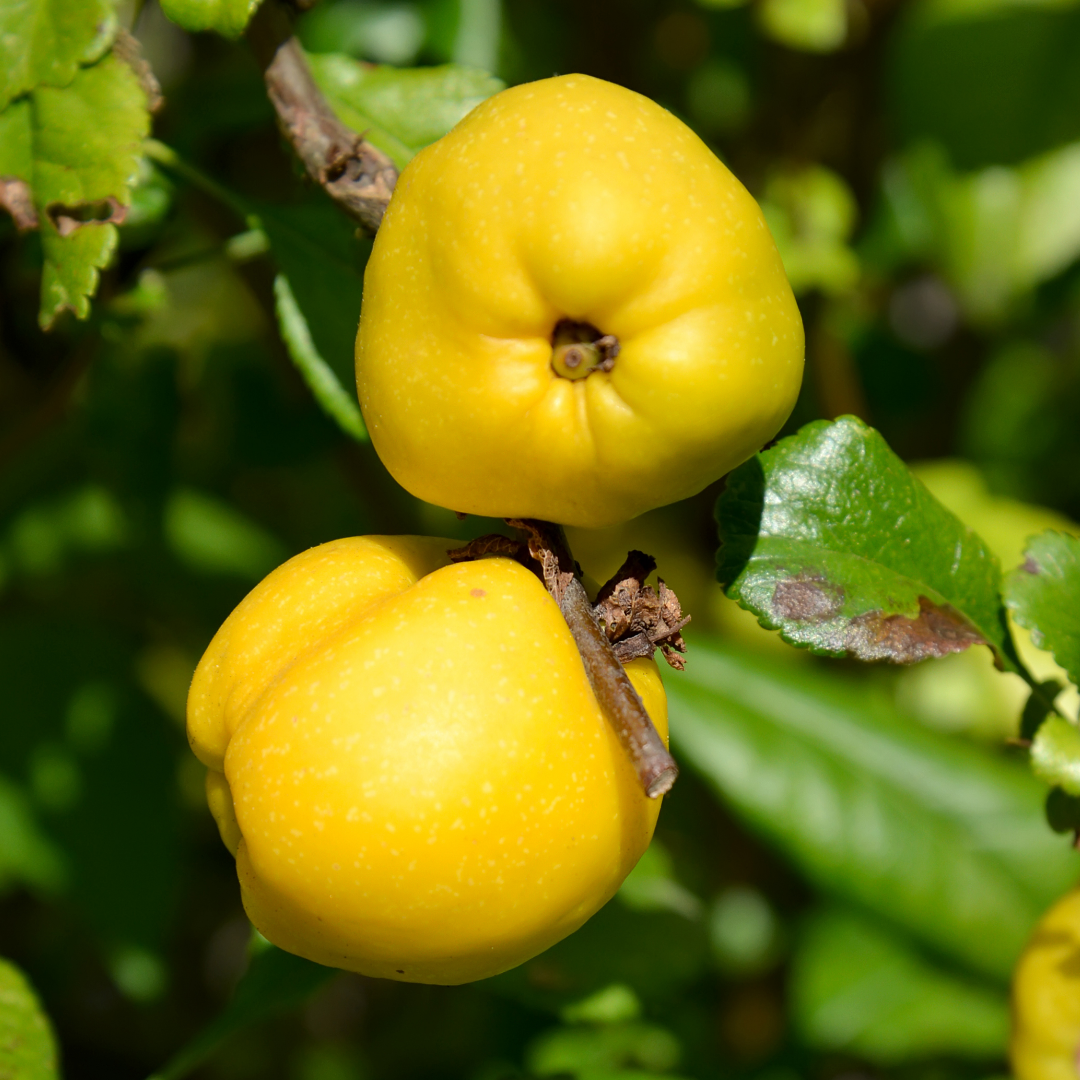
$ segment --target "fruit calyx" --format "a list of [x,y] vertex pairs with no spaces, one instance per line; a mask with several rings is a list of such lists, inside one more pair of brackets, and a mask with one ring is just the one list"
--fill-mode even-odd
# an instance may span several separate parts
[[681,656],[686,647],[680,632],[687,623],[675,594],[661,581],[659,595],[643,581],[655,567],[655,560],[641,552],[631,552],[617,574],[600,591],[595,607],[589,600],[580,579],[581,570],[570,551],[560,527],[545,521],[507,519],[507,524],[525,534],[524,541],[490,533],[448,553],[454,563],[496,554],[517,560],[540,577],[562,613],[577,646],[594,695],[633,764],[647,797],[655,798],[669,791],[678,776],[678,767],[667,750],[622,666],[637,657],[651,657],[658,646],[671,666],[683,668]]
[[556,324],[552,337],[552,349],[551,366],[558,376],[571,380],[581,380],[596,371],[609,372],[613,369],[621,347],[617,338],[613,335],[603,333],[590,323],[563,319]]

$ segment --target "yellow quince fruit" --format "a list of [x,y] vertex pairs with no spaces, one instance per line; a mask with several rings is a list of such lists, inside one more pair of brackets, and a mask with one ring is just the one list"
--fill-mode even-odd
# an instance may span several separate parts
[[1015,969],[1012,987],[1013,1023],[1010,1056],[1015,1080],[1076,1080],[1080,1058],[1080,888],[1069,893],[1051,907],[1038,924]]
[[[650,842],[660,802],[646,797],[631,763],[592,694],[577,648],[558,608],[536,576],[505,557],[450,565],[451,540],[374,536],[338,540],[307,551],[277,568],[241,602],[215,636],[196,670],[188,701],[188,734],[195,753],[208,766],[207,795],[225,843],[235,855],[245,909],[255,926],[277,946],[326,965],[404,981],[455,984],[490,976],[523,962],[575,930],[612,896]],[[627,670],[655,725],[666,739],[666,698],[653,660],[634,660]]]
[[481,103],[446,136],[417,155],[402,173],[368,262],[355,366],[362,411],[376,449],[392,475],[416,497],[458,511],[501,517],[530,517],[591,527],[614,524],[697,492],[753,454],[780,428],[793,407],[801,381],[805,343],[800,316],[772,238],[754,199],[694,133],[659,105],[624,88],[583,75],[568,75],[511,88]]

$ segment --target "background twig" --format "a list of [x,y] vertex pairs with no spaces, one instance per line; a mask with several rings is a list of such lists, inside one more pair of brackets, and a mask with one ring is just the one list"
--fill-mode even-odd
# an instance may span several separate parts
[[319,184],[342,209],[374,236],[394,189],[398,173],[390,159],[339,120],[316,85],[300,44],[292,34],[288,16],[276,0],[269,0],[261,6],[249,25],[248,39],[263,70],[269,98],[275,109],[280,129],[295,150],[310,177]]

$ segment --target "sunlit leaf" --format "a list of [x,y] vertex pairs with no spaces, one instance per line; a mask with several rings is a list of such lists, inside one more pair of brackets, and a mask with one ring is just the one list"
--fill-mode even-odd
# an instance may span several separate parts
[[1069,795],[1080,796],[1080,729],[1060,716],[1052,716],[1041,724],[1032,741],[1031,750],[1031,761],[1034,772],[1050,785],[1059,787]]
[[89,298],[96,290],[99,270],[107,264],[118,242],[114,222],[122,219],[138,174],[142,140],[150,126],[145,93],[132,69],[111,55],[91,67],[81,68],[66,88],[38,87],[27,101],[16,102],[0,119],[0,173],[26,182],[35,208],[45,254],[40,322],[47,329],[65,308],[84,319],[89,312]]
[[504,83],[482,70],[453,65],[439,67],[404,69],[365,65],[343,55],[323,54],[309,57],[316,80],[341,119],[390,156],[401,169],[416,152],[445,134],[480,102],[502,89]]
[[1080,683],[1080,539],[1060,532],[1048,531],[1032,538],[1026,550],[1024,563],[1009,574],[1005,583],[1005,601],[1019,624],[1031,630],[1034,643],[1040,648],[1050,651],[1074,684]]
[[786,641],[829,655],[908,663],[987,643],[1003,666],[1017,667],[999,595],[1000,571],[996,560],[982,541],[929,493],[873,428],[850,416],[834,422],[815,422],[744,464],[732,474],[716,508],[721,532],[718,575],[728,595],[757,615],[764,625],[779,630]]
[[902,926],[928,946],[980,972],[1006,980],[1026,937],[1042,911],[1077,875],[1077,859],[1045,827],[1042,817],[1043,788],[1025,768],[925,728],[898,714],[889,703],[842,679],[772,663],[697,637],[686,672],[666,681],[678,760],[702,774],[738,815],[795,863],[820,890],[858,903]]
[[808,1043],[824,1049],[846,1051],[876,1064],[887,1065],[939,1055],[994,1059],[1003,1053],[1009,1033],[1009,1004],[1003,993],[937,967],[912,948],[910,944],[881,925],[843,911],[828,910],[813,917],[805,927],[794,957],[791,985],[795,1021]]
[[759,8],[762,27],[769,36],[792,48],[812,52],[832,52],[842,45],[847,35],[847,20],[846,7],[842,0],[763,0]]
[[42,84],[60,88],[71,82],[79,66],[96,60],[108,46],[117,26],[113,3],[108,0],[16,0],[0,5],[0,111],[12,100]]
[[215,31],[227,37],[236,38],[243,32],[249,20],[262,0],[161,0],[161,9],[167,17],[189,31]]
[[0,958],[0,1075],[7,1080],[55,1080],[59,1077],[56,1043],[49,1022],[28,981],[15,965]]

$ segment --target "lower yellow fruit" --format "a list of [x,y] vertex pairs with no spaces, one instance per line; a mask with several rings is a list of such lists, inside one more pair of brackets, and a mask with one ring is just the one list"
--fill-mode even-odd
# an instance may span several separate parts
[[1068,894],[1054,905],[1040,921],[1017,965],[1013,980],[1013,1030],[1010,1053],[1015,1080],[1077,1080],[1080,1049],[1080,888]]
[[[411,537],[361,537],[328,543],[289,560],[252,591],[219,630],[196,671],[188,702],[189,739],[208,768],[208,798],[223,838],[236,857],[245,908],[256,927],[278,946],[323,964],[405,981],[453,984],[484,978],[519,964],[575,930],[610,898],[648,845],[660,805],[644,796],[634,770],[592,695],[579,655],[560,613],[536,576],[502,557],[448,566],[453,541]],[[627,670],[660,733],[666,738],[666,699],[654,662],[636,659]]]

